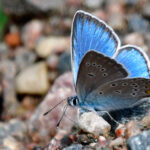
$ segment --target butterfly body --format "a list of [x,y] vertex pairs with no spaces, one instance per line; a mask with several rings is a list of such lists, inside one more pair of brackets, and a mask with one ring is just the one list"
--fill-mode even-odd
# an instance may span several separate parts
[[78,11],[75,15],[72,27],[72,32],[71,36],[72,40],[72,67],[74,78],[74,82],[77,95],[68,99],[68,103],[72,106],[78,106],[84,109],[93,109],[97,111],[111,111],[118,110],[131,107],[138,104],[142,102],[144,98],[150,97],[150,69],[150,65],[149,60],[147,56],[144,51],[137,47],[132,45],[129,45],[121,47],[120,44],[120,40],[111,27],[109,27],[106,23],[90,14],[83,11]]

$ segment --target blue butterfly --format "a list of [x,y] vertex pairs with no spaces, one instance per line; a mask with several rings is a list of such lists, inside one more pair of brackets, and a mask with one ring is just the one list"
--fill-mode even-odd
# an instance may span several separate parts
[[79,106],[82,110],[86,109],[100,111],[114,111],[133,107],[143,102],[146,98],[150,97],[150,64],[149,60],[147,56],[142,49],[133,45],[120,46],[120,41],[118,37],[111,27],[106,24],[105,22],[86,12],[80,10],[76,12],[73,20],[71,37],[72,47],[72,68],[75,88],[77,95],[76,95],[67,99],[70,106]]

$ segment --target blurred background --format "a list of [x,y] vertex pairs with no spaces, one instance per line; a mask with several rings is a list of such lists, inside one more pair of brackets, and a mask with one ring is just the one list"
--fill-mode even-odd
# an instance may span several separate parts
[[[122,44],[133,44],[140,47],[150,56],[150,0],[0,0],[0,149],[20,150],[28,149],[32,150],[39,149],[45,145],[55,137],[61,139],[64,135],[68,133],[72,126],[73,122],[66,117],[62,120],[59,130],[56,130],[56,124],[62,113],[63,104],[59,105],[56,109],[46,116],[43,116],[43,113],[62,100],[75,93],[71,71],[70,56],[70,35],[73,16],[76,11],[80,9],[91,13],[108,23],[115,31],[119,35]],[[69,108],[67,110],[69,117],[75,120],[76,116],[76,110]]]

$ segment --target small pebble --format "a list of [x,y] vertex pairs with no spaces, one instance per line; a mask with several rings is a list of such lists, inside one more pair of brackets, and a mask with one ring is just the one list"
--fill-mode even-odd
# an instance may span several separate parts
[[119,137],[111,141],[109,145],[110,147],[119,146],[123,146],[125,142],[125,139],[123,137]]
[[50,54],[58,52],[61,52],[68,48],[69,48],[69,43],[68,45],[69,39],[65,37],[56,37],[52,36],[54,37],[50,36],[52,37],[46,37],[41,39],[37,44],[35,49],[37,54],[39,54],[37,55],[43,58],[47,58]]
[[89,8],[94,9],[101,7],[102,3],[103,5],[104,0],[91,0],[93,1],[89,0],[84,0],[84,5]]
[[26,47],[27,48],[31,49],[35,48],[36,42],[37,40],[41,35],[43,31],[44,26],[42,21],[38,20],[33,20],[31,21],[26,24],[25,25],[22,30],[22,35],[21,33],[22,38],[21,36],[23,42]]
[[34,64],[24,69],[17,75],[16,80],[16,91],[21,94],[21,93],[24,94],[26,93],[31,94],[41,94],[41,95],[46,93],[47,92],[49,88],[48,75],[47,67],[45,63],[46,62],[41,62]]
[[91,148],[92,147],[95,147],[97,143],[90,143]]
[[99,136],[99,134],[101,134],[105,135],[105,136],[109,134],[111,126],[101,117],[96,114],[92,112],[85,112],[87,113],[83,113],[79,118],[79,125],[81,129],[87,132],[94,134],[95,136]]
[[56,69],[58,65],[59,57],[57,54],[51,54],[47,59],[46,64],[47,62],[47,66],[51,69]]
[[146,17],[150,18],[150,2],[147,3],[146,2],[142,10],[142,14]]
[[106,139],[104,136],[99,136],[98,140],[99,142],[103,142],[107,140]]
[[0,60],[4,60],[8,59],[9,55],[9,49],[6,43],[4,43],[0,42]]
[[8,149],[13,150],[21,150],[19,149],[24,150],[25,150],[25,149],[22,144],[22,143],[19,142],[14,138],[10,136],[9,136],[3,140],[3,146]]
[[88,144],[91,143],[95,142],[95,138],[94,138],[93,134],[82,133],[82,134],[77,135],[77,139],[78,143]]
[[19,71],[30,65],[31,65],[35,62],[36,58],[36,56],[34,52],[32,51],[30,51],[24,47],[17,47],[15,51],[15,61],[17,65],[17,68]]
[[147,116],[146,116],[142,119],[141,123],[144,127],[149,128],[150,128],[150,115]]
[[125,134],[126,138],[129,138],[138,134],[141,132],[136,122],[135,121],[131,121],[127,123],[129,124],[126,125],[126,130]]

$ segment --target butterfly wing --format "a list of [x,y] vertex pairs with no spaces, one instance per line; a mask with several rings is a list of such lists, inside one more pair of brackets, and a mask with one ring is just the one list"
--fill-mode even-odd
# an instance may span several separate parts
[[95,17],[90,14],[83,11],[77,11],[77,13],[75,14],[72,26],[72,31],[71,35],[72,41],[72,60],[74,79],[75,84],[76,84],[77,76],[80,62],[87,51],[93,49],[106,55],[112,57],[116,51],[116,50],[120,44],[119,38],[117,36],[114,32],[112,28],[110,27],[105,23],[101,20]]
[[91,107],[95,109],[100,111],[101,110],[110,111],[127,108],[138,105],[138,104],[143,101],[141,99],[145,98],[150,97],[150,79],[142,78],[128,78],[124,79],[121,79],[107,83],[99,87],[90,93],[89,94],[81,104],[81,106]]
[[87,52],[83,58],[80,65],[77,80],[76,91],[79,98],[79,99],[84,100],[87,95],[101,85],[107,82],[121,78],[127,77],[128,75],[127,71],[124,69],[122,65],[118,63],[113,59],[112,59],[109,57],[95,51],[91,50]]
[[122,64],[129,72],[129,77],[140,77],[149,78],[150,76],[150,65],[149,60],[147,56],[144,52],[144,51],[137,47],[133,46],[125,46],[120,49],[119,49],[115,58],[117,61],[118,62]]

